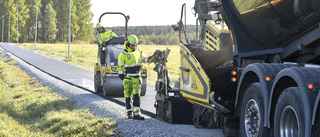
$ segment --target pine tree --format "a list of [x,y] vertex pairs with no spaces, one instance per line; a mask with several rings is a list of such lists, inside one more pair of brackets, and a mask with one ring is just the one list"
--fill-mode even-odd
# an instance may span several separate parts
[[[18,4],[18,24],[17,23],[17,18],[14,19],[16,19],[14,23],[14,28],[18,27],[17,26],[17,24],[19,28],[18,29],[19,42],[21,43],[26,41],[27,39],[28,29],[26,27],[26,23],[27,21],[30,17],[29,13],[29,9],[27,7],[25,0],[16,0],[16,4]],[[17,31],[16,28],[14,32],[13,35],[17,36]],[[17,41],[17,37],[13,37],[13,40]],[[16,11],[15,15],[17,15],[17,10],[14,11]]]
[[75,13],[79,12],[80,13],[84,11],[77,11],[77,7],[75,6],[73,5],[75,5],[75,1],[74,0],[71,4],[71,26],[70,35],[71,35],[70,39],[72,39],[69,41],[74,41],[76,39],[76,35],[80,28],[78,27],[80,27],[78,23],[79,18],[77,14]]
[[45,33],[45,37],[48,42],[53,42],[51,41],[55,40],[56,36],[56,32],[58,31],[56,27],[56,11],[52,8],[52,4],[50,2],[46,7],[44,12],[44,16],[46,17],[44,21],[44,26],[43,26],[46,31]]
[[[28,32],[24,33],[24,35],[28,35],[27,42],[32,42],[30,41],[35,42],[33,41],[35,36],[36,19],[37,4],[37,0],[27,0],[26,3],[27,9],[29,9],[29,17],[26,21],[26,31]],[[41,17],[41,13],[40,8],[42,7],[41,0],[38,0],[38,23],[39,21],[39,17]]]
[[79,26],[79,29],[76,35],[77,36],[77,40],[80,40],[88,42],[91,40],[89,39],[93,37],[93,27],[92,29],[93,23],[90,22],[92,19],[93,14],[92,13],[90,10],[91,10],[91,5],[90,0],[77,0],[79,1],[75,1],[75,4],[77,11],[76,13],[78,17],[79,18],[77,22]]
[[69,16],[69,0],[52,0],[53,4],[53,8],[55,9],[57,15],[56,17],[57,21],[56,25],[57,25],[58,32],[57,33],[57,41],[64,42],[66,42],[68,39],[68,34]]

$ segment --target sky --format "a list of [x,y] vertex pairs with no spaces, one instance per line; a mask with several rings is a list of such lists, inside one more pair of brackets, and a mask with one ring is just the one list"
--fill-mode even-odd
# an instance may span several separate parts
[[[171,25],[175,24],[180,20],[182,3],[186,3],[187,20],[187,24],[196,24],[196,20],[191,9],[194,5],[194,0],[91,0],[92,8],[91,6],[91,11],[93,15],[92,23],[97,24],[99,20],[100,15],[106,12],[121,12],[126,15],[130,15],[130,19],[127,26],[150,26],[167,25]],[[104,15],[101,19],[101,25],[105,27],[118,26],[125,26],[125,20],[123,16],[119,15]]]

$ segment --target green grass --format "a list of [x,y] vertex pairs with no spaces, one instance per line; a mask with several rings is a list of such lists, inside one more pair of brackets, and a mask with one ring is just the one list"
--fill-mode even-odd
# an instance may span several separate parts
[[266,1],[264,0],[234,0],[234,3],[237,8],[239,12],[239,13],[243,14],[242,13],[248,10],[253,9],[264,4],[266,4]]
[[[70,58],[67,57],[68,48],[68,44],[37,44],[35,49],[41,52],[39,53],[49,56],[57,58],[75,65],[88,69],[92,71],[94,70],[94,66],[97,61],[97,44],[70,44]],[[177,45],[139,45],[138,47],[148,56],[152,55],[156,49],[160,49],[165,50],[167,47],[171,49],[171,51],[169,55],[167,64],[171,85],[173,85],[173,82],[177,80],[179,77],[180,54],[180,47]],[[154,86],[157,75],[155,71],[151,70],[156,66],[152,63],[143,65],[148,68],[148,72],[147,85]],[[19,46],[30,50],[34,50],[34,44],[28,43],[20,44]]]
[[33,77],[29,76],[18,67],[17,67],[13,61],[7,62],[3,62],[3,57],[0,57],[0,136],[111,136],[117,124],[112,119],[95,117],[88,109],[74,108],[74,102],[67,101],[67,99],[63,98],[57,94],[52,92],[48,87],[44,87]]

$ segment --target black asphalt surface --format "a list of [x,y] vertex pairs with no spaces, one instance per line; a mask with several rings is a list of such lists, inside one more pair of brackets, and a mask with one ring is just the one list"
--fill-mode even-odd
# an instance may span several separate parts
[[[94,82],[93,78],[94,76],[94,72],[86,69],[81,68],[63,61],[58,60],[53,58],[41,55],[33,51],[27,50],[23,48],[15,46],[11,44],[4,43],[0,43],[0,46],[4,49],[32,66],[56,78],[72,85],[86,90],[89,92],[97,93],[94,90]],[[149,116],[154,117],[156,111],[154,107],[155,97],[156,91],[155,93],[154,87],[147,86],[146,95],[141,97],[141,105],[142,113]],[[124,97],[104,97],[107,99],[124,106]],[[102,96],[102,94],[98,94],[96,95]]]

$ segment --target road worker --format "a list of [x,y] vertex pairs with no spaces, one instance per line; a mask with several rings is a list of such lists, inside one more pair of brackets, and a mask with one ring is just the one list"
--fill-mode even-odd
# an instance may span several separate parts
[[112,38],[113,37],[117,37],[117,35],[113,32],[111,31],[113,30],[106,30],[103,26],[102,27],[100,23],[97,23],[96,26],[96,28],[99,33],[97,36],[99,42],[99,46],[104,46],[108,45],[108,43]]
[[[118,61],[118,73],[120,78],[123,82],[123,86],[124,90],[123,89],[125,100],[125,106],[127,114],[127,115],[129,119],[144,120],[144,117],[141,116],[140,104],[140,100],[141,82],[142,82],[141,75],[141,70],[143,66],[143,63],[147,63],[148,61],[153,60],[152,56],[148,57],[137,47],[138,42],[138,38],[134,35],[130,35],[124,45],[122,53],[119,54]],[[131,106],[131,97],[133,98],[132,107]]]

